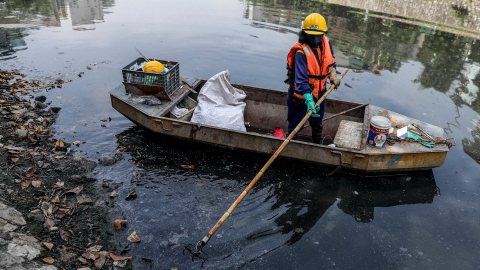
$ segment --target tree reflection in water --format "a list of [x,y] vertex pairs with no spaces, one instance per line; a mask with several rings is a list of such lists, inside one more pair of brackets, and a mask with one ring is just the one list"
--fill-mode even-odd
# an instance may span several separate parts
[[[376,9],[363,9],[320,2],[283,0],[285,1],[267,0],[244,1],[245,8],[244,17],[253,21],[250,25],[256,28],[264,28],[287,34],[299,29],[305,16],[312,12],[316,12],[324,15],[329,29],[328,34],[337,56],[337,66],[353,68],[356,72],[368,71],[376,75],[381,75],[382,69],[396,74],[402,66],[412,61],[420,62],[424,67],[413,82],[417,84],[419,90],[430,88],[450,96],[458,107],[465,103],[474,110],[480,113],[480,98],[478,94],[480,85],[480,43],[477,39],[480,35],[468,29],[460,30],[427,23],[423,23],[407,18],[398,19],[403,14],[386,14],[372,11]],[[445,9],[438,9],[430,12],[441,12],[435,17],[444,18]],[[381,5],[376,6],[379,11],[388,8]],[[344,1],[328,1],[344,5]],[[456,89],[451,94],[449,89]],[[471,15],[470,21],[474,21]],[[368,5],[373,3],[364,3]]]

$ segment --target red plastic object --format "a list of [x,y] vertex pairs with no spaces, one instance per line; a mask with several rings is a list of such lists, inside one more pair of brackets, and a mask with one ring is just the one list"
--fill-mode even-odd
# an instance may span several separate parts
[[274,129],[273,133],[274,137],[281,138],[286,138],[284,133],[282,129],[281,128],[277,128],[275,129]]

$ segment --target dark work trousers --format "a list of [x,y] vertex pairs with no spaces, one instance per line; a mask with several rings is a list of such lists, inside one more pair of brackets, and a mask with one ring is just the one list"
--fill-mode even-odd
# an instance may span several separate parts
[[[287,101],[288,109],[288,120],[289,124],[288,126],[289,132],[293,131],[305,116],[307,113],[307,106],[303,100],[299,100],[295,98],[291,95],[288,95]],[[323,128],[322,120],[323,120],[325,110],[326,100],[325,100],[320,104],[320,109],[317,113],[321,117],[310,117],[309,122],[312,129],[317,131]],[[302,127],[299,131],[300,131],[304,128]]]

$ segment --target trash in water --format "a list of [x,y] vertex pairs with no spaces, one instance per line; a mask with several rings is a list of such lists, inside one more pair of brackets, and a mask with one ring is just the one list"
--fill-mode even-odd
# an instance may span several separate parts
[[53,248],[53,244],[49,242],[43,241],[41,244],[46,247],[50,250]]
[[41,181],[37,180],[36,181],[32,181],[32,186],[36,188],[40,186],[41,185]]
[[114,228],[117,229],[121,229],[123,225],[127,223],[127,220],[123,220],[117,219],[114,221]]
[[134,189],[125,199],[126,200],[133,200],[137,197],[136,192]]
[[34,167],[31,167],[27,170],[26,175],[27,178],[31,177],[36,170],[36,166],[32,166]]
[[128,238],[129,241],[132,242],[140,242],[141,240],[137,235],[135,230]]
[[150,95],[142,95],[142,96],[130,94],[128,98],[130,100],[134,103],[140,104],[151,105],[161,105],[162,103],[157,97]]
[[50,264],[53,264],[55,260],[51,257],[47,257],[43,259],[42,258],[43,262]]
[[120,261],[130,259],[133,257],[125,257],[116,255],[112,253],[110,253],[110,256],[112,260],[116,261]]
[[64,186],[64,182],[62,182],[58,181],[53,187],[54,188],[60,188]]
[[64,146],[64,142],[60,139],[56,141],[55,146],[56,147],[63,147]]
[[72,194],[70,193],[78,194],[82,191],[83,187],[83,185],[82,185],[80,186],[79,186],[73,189],[67,191],[65,194]]

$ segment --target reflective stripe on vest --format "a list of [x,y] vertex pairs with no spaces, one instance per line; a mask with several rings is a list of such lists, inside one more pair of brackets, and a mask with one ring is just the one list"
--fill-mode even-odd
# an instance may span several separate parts
[[[317,98],[324,89],[326,81],[334,65],[335,60],[332,54],[328,39],[324,35],[322,42],[323,54],[318,47],[317,52],[320,60],[320,64],[313,52],[311,47],[306,44],[297,43],[291,48],[287,58],[287,62],[288,78],[286,82],[290,81],[296,91],[294,69],[294,60],[296,52],[299,50],[305,54],[307,62],[309,83],[311,87],[313,84],[312,95]],[[295,92],[294,95],[296,98],[303,99],[303,96]]]

